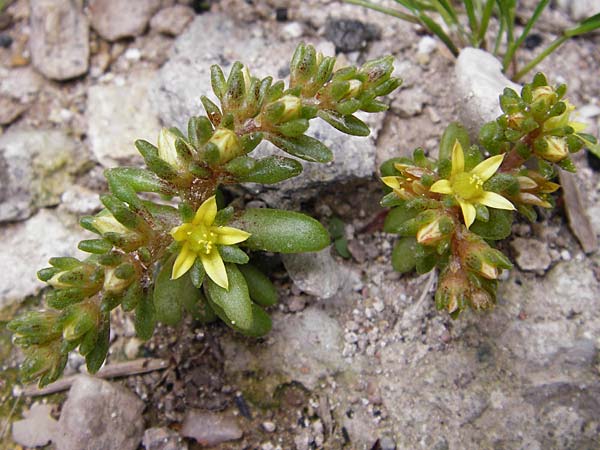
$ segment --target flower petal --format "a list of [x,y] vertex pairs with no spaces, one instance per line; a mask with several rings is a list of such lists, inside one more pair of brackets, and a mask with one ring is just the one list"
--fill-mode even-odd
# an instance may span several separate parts
[[207,226],[212,225],[216,217],[217,211],[216,197],[214,195],[208,199],[201,204],[196,213],[192,223],[195,225],[203,224]]
[[184,244],[173,265],[171,279],[176,279],[184,275],[192,266],[196,258],[196,254],[190,250],[188,245]]
[[489,158],[483,161],[476,166],[470,173],[477,175],[481,180],[485,182],[494,175],[499,168],[502,163],[504,157],[503,153]]
[[202,253],[199,255],[204,268],[208,277],[216,284],[224,289],[228,290],[228,281],[227,274],[224,263],[216,247],[208,254],[204,254]]
[[452,151],[452,159],[451,176],[454,176],[460,173],[464,172],[464,153],[462,147],[460,143],[457,138],[454,144]]
[[452,190],[450,182],[448,180],[442,179],[444,180],[439,180],[434,183],[429,189],[431,192],[443,194],[451,194]]
[[498,209],[511,210],[515,210],[514,206],[511,202],[501,195],[493,192],[484,191],[481,197],[477,198],[477,202],[482,204],[486,206]]
[[210,230],[217,235],[216,243],[222,245],[231,245],[236,244],[242,242],[246,240],[250,237],[250,233],[236,228],[223,226],[221,227],[214,227]]
[[393,189],[398,189],[400,188],[400,184],[397,176],[387,176],[381,178],[382,182],[389,187]]
[[475,220],[476,215],[476,211],[475,207],[471,204],[459,199],[458,201],[462,211],[466,227],[469,228]]
[[189,223],[185,223],[181,225],[173,228],[170,232],[171,236],[177,241],[182,241],[187,240],[188,236],[188,232],[192,231],[193,225]]

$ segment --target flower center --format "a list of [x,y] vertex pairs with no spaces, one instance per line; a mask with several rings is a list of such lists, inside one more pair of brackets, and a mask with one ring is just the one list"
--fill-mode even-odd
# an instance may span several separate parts
[[452,189],[455,194],[465,200],[470,200],[478,197],[483,194],[483,180],[477,175],[467,172],[456,174],[452,181]]
[[191,250],[196,253],[200,253],[207,254],[211,253],[215,247],[215,243],[217,239],[217,235],[205,227],[201,226],[196,228],[189,233],[189,238],[188,240]]

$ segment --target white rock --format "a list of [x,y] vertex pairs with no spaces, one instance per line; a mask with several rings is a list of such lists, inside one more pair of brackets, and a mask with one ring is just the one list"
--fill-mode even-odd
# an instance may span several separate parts
[[511,245],[517,254],[515,260],[517,264],[522,270],[529,271],[543,272],[549,267],[552,262],[551,254],[546,243],[535,239],[519,238],[515,238],[511,243]]
[[88,134],[91,148],[94,155],[103,166],[110,167],[142,161],[141,157],[134,146],[134,141],[141,138],[155,143],[160,130],[160,125],[153,106],[148,99],[149,93],[154,87],[154,74],[141,73],[134,76],[121,87],[115,84],[107,85],[96,85],[89,88],[87,104]]
[[123,38],[137,36],[144,32],[153,14],[160,8],[161,0],[91,0],[89,6],[92,27],[104,38],[110,41],[114,41]]
[[27,447],[38,447],[45,446],[53,439],[57,432],[58,428],[58,422],[50,416],[53,406],[54,405],[48,404],[34,403],[29,410],[24,412],[24,419],[13,422],[12,427],[12,438],[18,444]]
[[[251,32],[257,29],[255,25],[239,25],[224,15],[214,14],[205,14],[196,17],[184,33],[177,38],[171,57],[159,72],[158,87],[149,92],[164,124],[186,130],[189,117],[204,113],[197,99],[204,94],[216,102],[210,83],[210,66],[216,62],[220,63],[226,74],[234,61],[239,60],[248,66],[252,74],[259,77],[270,75],[276,78],[288,72],[289,62],[296,45],[295,41],[274,42],[261,35],[255,35]],[[317,119],[311,121],[311,128],[308,134],[322,140],[333,151],[335,162],[329,164],[303,163],[304,169],[302,176],[280,183],[271,189],[261,186],[263,198],[273,206],[283,201],[298,202],[315,194],[316,189],[322,188],[324,184],[348,181],[372,176],[375,170],[375,140],[383,122],[384,114],[359,114],[372,128],[371,136],[364,138],[348,136]],[[265,141],[254,151],[253,156],[262,157],[273,154],[284,154]],[[332,44],[322,40],[315,45],[321,50],[326,47],[333,51]]]
[[102,206],[97,193],[79,185],[75,184],[67,188],[61,196],[61,207],[62,207],[71,213],[78,216],[92,214],[99,211]]
[[51,130],[22,129],[20,130],[11,130],[0,136],[0,222],[5,221],[22,220],[30,216],[40,207],[57,205],[62,193],[72,181],[74,175],[87,160],[87,153],[84,148],[61,131]]
[[83,253],[77,250],[77,244],[79,240],[92,237],[81,228],[71,229],[61,222],[56,214],[52,210],[43,209],[29,220],[6,225],[0,227],[0,272],[3,280],[11,280],[0,284],[0,308],[12,303],[22,300],[26,297],[36,294],[46,285],[36,278],[36,271],[48,265],[48,258],[56,256],[70,256],[83,257]]
[[164,427],[156,427],[147,429],[144,433],[142,444],[146,450],[187,450],[188,446],[176,432]]
[[157,31],[169,35],[176,36],[180,34],[195,16],[193,9],[184,5],[176,5],[161,10],[151,19],[150,26]]
[[558,6],[571,16],[572,19],[576,21],[580,21],[592,16],[600,12],[600,2],[597,0],[558,0]]
[[471,48],[465,48],[460,53],[455,66],[457,104],[460,105],[459,112],[461,120],[473,138],[477,136],[479,129],[484,123],[494,120],[502,114],[499,104],[499,97],[505,87],[509,87],[519,92],[521,88],[518,84],[514,83],[505,77],[501,70],[502,66],[496,57],[482,50]]
[[[320,308],[312,306],[302,312],[292,315],[273,314],[273,329],[269,335],[272,346],[229,337],[223,343],[227,373],[236,373],[243,377],[247,377],[246,372],[255,370],[268,375],[273,375],[283,383],[287,380],[296,381],[303,384],[307,389],[315,389],[323,378],[344,371],[359,370],[357,360],[354,368],[349,368],[342,356],[344,345],[344,337],[343,330],[335,319]],[[271,383],[269,387],[275,389],[277,385]],[[281,378],[282,373],[286,378]]]
[[290,22],[283,26],[282,31],[285,37],[289,39],[298,39],[304,34],[304,30],[302,24],[298,22]]
[[331,248],[328,247],[323,250],[316,252],[292,254],[286,254],[281,256],[285,267],[294,283],[300,290],[314,296],[325,299],[332,297],[339,290],[342,279],[340,267],[333,258],[331,254]]
[[31,32],[29,42],[33,66],[46,77],[57,80],[64,80],[76,77],[86,73],[89,65],[89,28],[88,21],[82,10],[82,2],[67,0],[30,0],[30,15]]
[[63,406],[59,422],[60,429],[54,440],[57,448],[63,450],[80,450],[89,448],[91,444],[95,450],[133,450],[137,449],[142,439],[144,429],[142,414],[145,405],[137,396],[118,384],[87,376],[83,375],[77,377],[69,392],[68,398]]
[[437,40],[430,36],[424,36],[419,40],[417,48],[417,52],[420,54],[427,55],[431,54],[437,47]]
[[201,445],[208,446],[215,446],[221,443],[233,440],[238,440],[243,436],[243,432],[237,423],[236,419],[228,415],[206,411],[192,409],[187,411],[180,432],[182,436],[193,438],[197,440]]

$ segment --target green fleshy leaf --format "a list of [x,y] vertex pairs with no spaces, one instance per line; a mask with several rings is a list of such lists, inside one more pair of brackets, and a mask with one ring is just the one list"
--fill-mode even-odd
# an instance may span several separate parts
[[292,155],[310,162],[326,163],[333,161],[333,154],[330,149],[318,140],[306,135],[302,135],[295,137],[288,137],[271,134],[266,134],[265,138],[282,150]]
[[154,304],[151,295],[147,294],[142,296],[136,308],[136,312],[134,324],[137,336],[143,340],[147,340],[152,337],[156,323]]
[[218,250],[224,262],[232,263],[237,264],[244,264],[248,263],[249,259],[248,255],[242,250],[236,246],[222,246],[218,246]]
[[192,303],[197,301],[199,291],[194,285],[190,277],[189,272],[174,280],[171,278],[173,263],[178,255],[173,255],[170,259],[161,269],[155,281],[153,299],[156,315],[156,320],[171,326],[178,324],[182,317],[182,308],[184,303]]
[[265,307],[273,305],[277,303],[278,297],[277,291],[275,287],[264,273],[251,264],[239,265],[238,268],[244,277],[246,281],[251,299],[258,304]]
[[245,230],[252,235],[241,244],[249,249],[275,252],[280,253],[295,253],[319,251],[329,245],[330,239],[326,229],[316,220],[306,215],[295,212],[264,208],[259,209],[249,208],[238,218],[232,222],[231,226]]
[[403,224],[409,220],[414,218],[417,214],[419,212],[413,209],[406,208],[405,204],[404,204],[390,210],[385,219],[383,227],[383,231],[390,233],[398,233]]
[[110,319],[108,315],[102,318],[95,344],[91,351],[85,355],[87,369],[90,374],[95,374],[102,366],[106,358],[110,344],[109,340],[110,334]]
[[447,126],[443,134],[440,142],[439,159],[441,160],[446,159],[451,160],[453,147],[457,139],[464,150],[469,149],[470,145],[470,142],[467,130],[459,123],[453,122]]
[[293,159],[279,156],[271,156],[255,161],[254,165],[243,175],[238,177],[238,182],[252,182],[264,184],[274,184],[299,175],[302,171],[302,164]]
[[370,129],[363,121],[352,115],[342,115],[334,111],[326,110],[320,110],[317,115],[330,125],[340,131],[347,134],[355,136],[368,136],[370,133]]
[[342,238],[335,239],[333,243],[335,249],[338,254],[343,258],[348,259],[352,256],[348,248],[348,242],[346,238],[344,237],[340,237]]
[[406,237],[398,240],[392,251],[392,266],[397,272],[406,273],[415,269],[416,262],[415,253],[416,255],[417,242],[414,237]]
[[217,318],[216,314],[209,304],[206,298],[202,292],[198,290],[198,295],[195,299],[191,296],[186,296],[183,300],[183,306],[193,319],[205,324],[214,322]]
[[[251,329],[253,322],[252,305],[247,284],[244,277],[235,264],[225,264],[229,285],[229,290],[226,290],[216,284],[209,278],[206,279],[204,285],[208,299],[218,307],[225,315],[224,321],[229,325],[244,330]],[[215,310],[218,315],[219,311]]]
[[478,219],[474,222],[470,228],[470,230],[484,239],[491,240],[499,240],[504,239],[510,235],[512,229],[513,213],[510,211],[489,208],[489,219],[486,223]]

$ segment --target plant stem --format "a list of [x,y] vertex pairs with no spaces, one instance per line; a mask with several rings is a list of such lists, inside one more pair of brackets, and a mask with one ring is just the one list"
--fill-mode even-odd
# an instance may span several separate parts
[[518,72],[514,75],[513,79],[516,83],[519,80],[539,63],[553,52],[569,38],[566,36],[561,36],[555,40],[541,53],[535,58],[526,65]]
[[411,23],[420,24],[419,19],[412,15],[404,13],[400,11],[391,8],[387,8],[371,2],[367,0],[343,0],[347,3],[353,4],[365,7],[370,9],[376,11],[392,16]]
[[494,0],[487,0],[481,18],[481,22],[479,26],[477,38],[477,46],[485,49],[486,45],[485,44],[485,36],[489,23],[494,4]]
[[503,59],[503,71],[506,72],[516,52],[521,45],[529,34],[533,26],[537,21],[540,15],[548,4],[550,0],[541,0],[530,19],[528,21],[523,31],[520,36],[512,45],[508,47],[507,51]]

